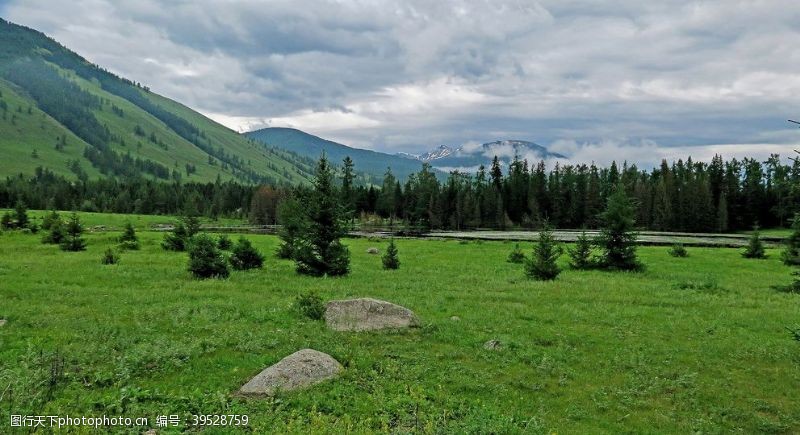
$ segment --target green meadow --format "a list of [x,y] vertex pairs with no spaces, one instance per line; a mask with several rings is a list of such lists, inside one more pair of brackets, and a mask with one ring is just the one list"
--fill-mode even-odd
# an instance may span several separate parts
[[[158,415],[178,414],[186,423],[193,414],[245,414],[250,418],[247,428],[203,428],[203,432],[365,433],[369,432],[462,433],[800,433],[800,346],[786,328],[800,326],[800,296],[779,292],[771,287],[791,282],[791,270],[780,262],[778,249],[769,249],[767,260],[747,260],[734,248],[689,248],[689,258],[671,258],[666,247],[643,247],[638,251],[647,269],[639,274],[565,270],[553,283],[526,280],[520,265],[505,262],[513,243],[399,239],[400,270],[383,271],[380,256],[366,254],[368,247],[386,248],[383,240],[346,239],[352,258],[350,275],[342,278],[315,278],[296,275],[292,263],[272,256],[280,240],[263,234],[247,236],[268,258],[262,271],[233,272],[228,280],[196,280],[186,270],[187,254],[163,251],[160,233],[140,231],[142,250],[122,252],[119,265],[101,266],[102,252],[115,245],[119,232],[87,233],[88,251],[71,254],[40,242],[41,234],[0,233],[0,317],[8,321],[0,330],[0,425],[7,429],[9,414],[148,417],[152,428]],[[304,318],[294,306],[298,294],[315,291],[325,300],[355,297],[380,298],[413,309],[423,326],[403,332],[341,333],[327,330],[323,322]],[[238,397],[235,390],[265,367],[304,347],[329,353],[346,367],[343,376],[301,391],[260,399]],[[86,224],[120,227],[129,219],[142,229],[170,218],[81,214]],[[492,338],[501,342],[499,350],[486,350],[482,345]],[[190,429],[184,424],[158,432],[171,433]],[[114,430],[141,433],[144,427]]]

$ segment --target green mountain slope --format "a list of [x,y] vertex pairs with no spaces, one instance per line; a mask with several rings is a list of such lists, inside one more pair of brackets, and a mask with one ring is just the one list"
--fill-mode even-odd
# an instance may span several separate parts
[[41,33],[0,19],[0,153],[0,175],[30,174],[39,166],[63,175],[87,177],[108,176],[122,177],[141,176],[165,180],[212,181],[218,177],[249,183],[304,183],[310,178],[313,161],[247,138],[174,101],[150,92],[146,87],[114,75],[92,64]]
[[264,144],[290,150],[301,156],[316,159],[324,151],[330,160],[339,164],[345,156],[350,156],[353,160],[357,170],[375,175],[381,175],[386,171],[387,167],[391,168],[394,175],[402,179],[413,173],[418,172],[421,168],[422,162],[394,155],[350,147],[312,135],[296,129],[288,128],[265,128],[246,133],[245,135]]

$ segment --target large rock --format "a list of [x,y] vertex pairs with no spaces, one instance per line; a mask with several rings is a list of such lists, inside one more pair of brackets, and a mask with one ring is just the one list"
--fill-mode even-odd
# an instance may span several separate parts
[[329,301],[326,307],[325,320],[329,328],[339,331],[362,331],[414,327],[419,325],[419,320],[413,312],[406,308],[389,302],[368,298]]
[[7,322],[7,320],[5,319],[0,319],[0,327],[6,326],[5,325]]
[[290,391],[307,387],[337,376],[343,369],[340,363],[329,355],[312,349],[302,349],[284,358],[277,363],[265,369],[240,388],[239,393],[245,395],[273,395],[278,391]]
[[376,255],[380,252],[378,248],[374,247],[369,247],[366,252],[369,254]]

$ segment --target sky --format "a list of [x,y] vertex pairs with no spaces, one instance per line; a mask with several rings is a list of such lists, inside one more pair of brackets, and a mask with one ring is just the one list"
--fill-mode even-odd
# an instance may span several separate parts
[[751,155],[762,159],[776,151],[787,157],[800,141],[800,130],[786,120],[800,117],[800,3],[795,0],[646,1],[632,0],[449,1],[407,0],[402,2],[357,0],[316,1],[152,0],[125,1],[91,0],[56,2],[46,0],[0,1],[0,16],[44,32],[82,56],[124,77],[137,81],[240,132],[270,126],[293,127],[348,145],[388,152],[422,153],[441,145],[455,146],[506,139],[530,140],[575,160],[656,162],[662,158],[694,157],[703,160],[721,152],[726,157]]

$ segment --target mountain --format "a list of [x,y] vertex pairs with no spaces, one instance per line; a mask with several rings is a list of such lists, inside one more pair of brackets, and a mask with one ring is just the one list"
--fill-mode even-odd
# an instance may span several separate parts
[[551,152],[544,147],[533,142],[518,140],[501,140],[472,146],[466,145],[455,148],[442,145],[432,151],[416,156],[417,160],[430,163],[434,167],[445,171],[455,169],[472,170],[481,165],[489,166],[494,156],[496,156],[507,165],[516,155],[521,159],[526,159],[530,162],[543,159],[566,158],[560,154]]
[[219,177],[247,183],[303,183],[310,179],[313,168],[313,161],[249,139],[174,101],[151,92],[146,86],[117,76],[91,63],[40,32],[0,19],[0,176],[31,174],[38,168],[45,168],[59,174],[77,178],[108,176],[118,178],[144,176],[152,179],[194,181],[212,181]]
[[368,173],[376,177],[381,177],[386,171],[387,167],[391,169],[393,174],[402,180],[412,173],[419,172],[423,164],[418,160],[369,150],[354,148],[315,136],[297,129],[289,128],[265,128],[245,133],[245,136],[267,145],[290,151],[299,155],[313,159],[317,159],[324,151],[329,159],[336,165],[340,165],[343,159],[348,156],[353,160],[357,171]]

